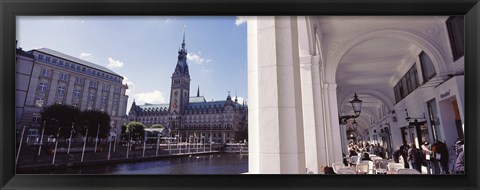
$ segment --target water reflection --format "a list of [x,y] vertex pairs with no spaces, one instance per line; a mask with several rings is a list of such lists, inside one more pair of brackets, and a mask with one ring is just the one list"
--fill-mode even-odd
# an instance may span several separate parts
[[248,172],[248,155],[221,153],[219,154],[185,156],[173,158],[165,158],[153,161],[147,161],[115,164],[103,165],[94,165],[90,166],[74,167],[44,171],[38,171],[35,173],[60,174],[238,174]]

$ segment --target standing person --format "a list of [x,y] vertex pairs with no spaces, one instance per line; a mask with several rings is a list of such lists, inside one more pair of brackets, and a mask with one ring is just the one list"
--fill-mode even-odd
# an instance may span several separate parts
[[455,166],[454,171],[455,169],[456,174],[465,174],[465,168],[464,170],[465,164],[464,149],[462,144],[461,149],[462,150],[459,154],[456,160]]
[[440,163],[442,170],[442,174],[450,174],[449,167],[448,169],[449,156],[448,149],[446,144],[440,141],[439,152],[441,155]]
[[422,144],[421,149],[422,147],[422,151],[425,156],[425,165],[427,169],[427,174],[431,174],[432,173],[431,170],[432,168],[431,163],[430,159],[431,161],[431,153],[432,155],[431,146],[429,143],[429,142],[426,141]]
[[377,143],[378,155],[376,156],[379,156],[383,159],[385,159],[385,151],[384,147],[379,144],[381,143]]
[[404,167],[406,168],[410,168],[407,160],[408,154],[408,150],[410,147],[405,143],[401,146],[400,147],[401,155],[403,159],[404,163]]
[[450,172],[448,166],[449,157],[448,153],[448,149],[445,143],[442,142],[438,140],[432,145],[432,150],[434,157],[433,155],[434,160],[433,164],[434,168],[434,173],[437,174],[441,173],[442,174],[450,174]]
[[440,162],[441,156],[438,152],[439,148],[439,142],[437,139],[431,146],[431,156],[432,154],[430,161],[431,161],[432,169],[432,173],[435,174],[440,174],[441,172]]
[[408,161],[412,167],[414,169],[415,169],[421,173],[421,161],[422,163],[421,155],[422,157],[420,150],[415,147],[417,146],[413,143],[411,143],[410,147],[411,147],[408,151]]
[[398,149],[393,152],[393,158],[395,163],[399,163],[399,159],[401,155],[401,149],[400,148]]

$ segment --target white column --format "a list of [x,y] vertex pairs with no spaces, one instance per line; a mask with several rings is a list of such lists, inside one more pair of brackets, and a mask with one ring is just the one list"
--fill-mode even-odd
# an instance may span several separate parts
[[[248,173],[275,173],[280,174],[291,173],[296,174],[301,173],[305,173],[305,161],[302,112],[301,90],[297,35],[296,17],[290,17],[257,17],[257,22],[250,22],[249,25],[256,25],[256,41],[257,50],[261,50],[256,54],[249,54],[249,58],[258,60],[251,65],[258,67],[249,69],[249,74],[256,69],[258,73],[251,79],[257,79],[258,86],[253,90],[257,94],[248,98],[253,99],[258,97],[258,102],[250,106],[257,110],[258,118],[258,122],[253,123],[248,127],[253,129],[258,128],[254,133],[257,137],[257,142],[252,142],[252,147],[258,146],[259,150],[255,150],[258,154],[255,159],[258,159],[258,169],[253,169]],[[255,35],[254,32],[249,32],[249,42],[252,40],[250,35]],[[252,86],[249,86],[249,93],[251,90]]]
[[[249,169],[248,173],[259,174],[260,162],[259,156],[260,154],[259,150],[260,139],[259,141],[258,104],[258,62],[257,33],[258,28],[257,17],[249,17],[247,20],[247,28],[248,60],[248,95],[249,99],[248,116],[248,126],[249,156]],[[209,137],[212,138],[212,134],[210,131]]]
[[325,112],[327,117],[326,118],[326,135],[328,151],[328,156],[327,160],[328,166],[335,162],[342,162],[342,148],[339,122],[338,115],[337,99],[336,84],[325,84],[324,86],[325,90],[325,94],[327,99],[326,103],[327,103],[326,107],[329,112]]
[[325,122],[325,114],[324,110],[326,110],[324,104],[325,106],[325,95],[324,95],[321,83],[322,83],[321,76],[321,65],[318,57],[313,57],[312,66],[312,80],[313,94],[314,100],[313,104],[315,112],[315,128],[317,149],[317,154],[318,166],[328,166],[327,156],[328,158],[328,152],[326,132],[326,126],[329,126]]
[[312,79],[312,69],[311,56],[301,57],[301,71],[300,69],[302,88],[302,100],[304,128],[305,148],[306,166],[308,170],[314,172],[312,173],[318,174],[320,168],[317,155],[319,150],[317,147],[319,144],[317,143],[316,122],[314,105],[314,101]]

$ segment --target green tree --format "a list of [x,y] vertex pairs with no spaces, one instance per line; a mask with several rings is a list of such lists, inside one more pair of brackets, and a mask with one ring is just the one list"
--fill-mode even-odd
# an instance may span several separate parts
[[124,123],[121,127],[121,139],[125,141],[129,140],[127,135],[126,132],[127,127]]
[[137,122],[134,121],[127,124],[126,128],[126,132],[125,132],[129,138],[136,141],[139,140],[143,140],[145,132],[145,127],[146,127],[143,123]]
[[45,135],[52,135],[57,136],[60,128],[60,132],[59,134],[60,138],[69,138],[72,129],[72,125],[74,125],[73,137],[75,137],[81,126],[79,114],[80,115],[81,111],[79,109],[72,106],[60,104],[54,104],[47,107],[41,112],[41,122],[44,123],[45,121]]
[[100,111],[96,110],[87,110],[82,112],[80,117],[82,121],[82,123],[81,123],[83,127],[79,132],[84,136],[85,136],[86,129],[88,129],[88,137],[92,138],[96,138],[98,131],[98,137],[101,138],[106,138],[108,137],[111,126],[110,124],[111,120],[109,115],[105,112]]

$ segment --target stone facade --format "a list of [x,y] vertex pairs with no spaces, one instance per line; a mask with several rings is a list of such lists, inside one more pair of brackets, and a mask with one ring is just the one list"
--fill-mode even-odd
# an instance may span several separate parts
[[40,119],[40,112],[46,107],[56,103],[72,105],[81,109],[81,110],[96,109],[107,112],[111,117],[112,123],[112,132],[120,133],[120,127],[126,120],[126,108],[128,96],[125,93],[128,87],[122,83],[123,77],[116,73],[106,68],[62,53],[46,48],[29,50],[27,52],[17,48],[16,59],[16,119],[17,129],[20,130],[25,126],[29,128],[30,133],[36,133],[41,126]]

